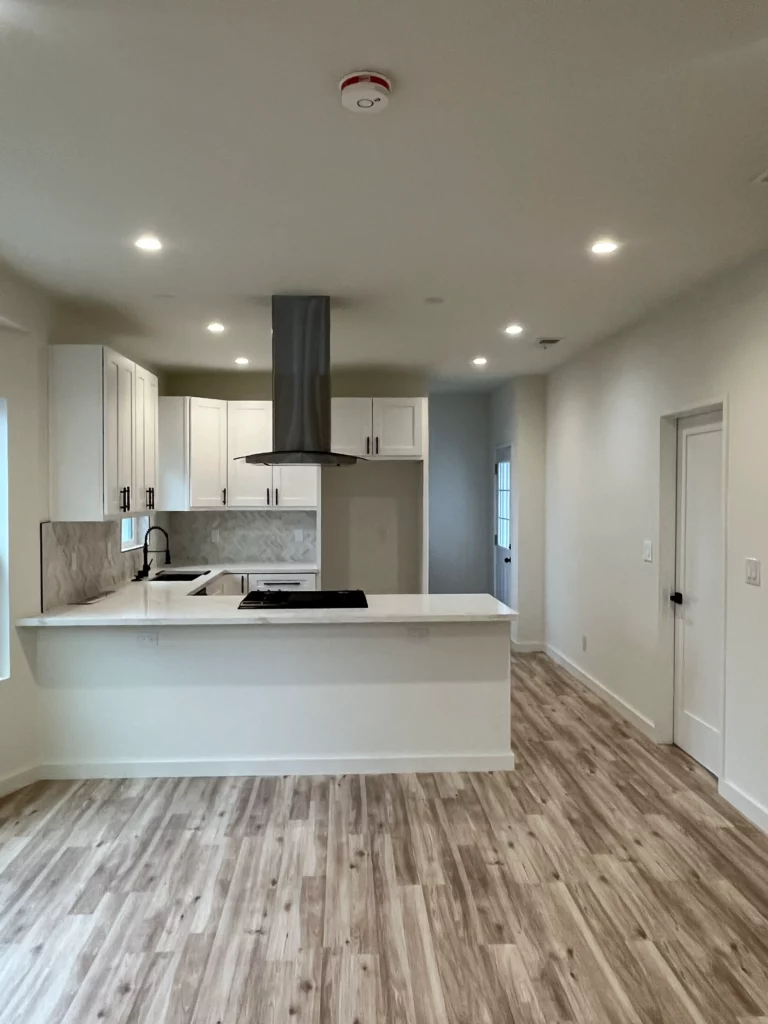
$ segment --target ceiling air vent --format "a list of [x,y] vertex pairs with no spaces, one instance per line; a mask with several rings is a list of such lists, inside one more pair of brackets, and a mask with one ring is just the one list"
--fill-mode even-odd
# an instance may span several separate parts
[[545,349],[551,346],[557,345],[561,339],[557,338],[540,338],[538,341],[539,346]]

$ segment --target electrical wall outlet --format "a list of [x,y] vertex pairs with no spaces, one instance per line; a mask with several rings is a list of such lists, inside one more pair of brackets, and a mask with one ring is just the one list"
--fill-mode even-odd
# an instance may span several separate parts
[[137,634],[137,646],[148,648],[158,646],[158,632],[149,632],[147,633],[141,633]]
[[650,563],[653,561],[653,544],[651,540],[647,539],[643,543],[643,561]]
[[407,637],[409,642],[418,643],[425,641],[429,636],[429,627],[425,625],[415,625],[407,627]]
[[755,558],[748,558],[746,561],[746,583],[750,585],[757,586],[761,586],[761,561]]
[[587,651],[587,637],[586,635],[582,635],[582,651],[585,652]]
[[220,532],[218,528],[214,528],[211,532],[211,543],[219,543],[220,537]]
[[304,539],[304,531],[301,529],[295,529],[293,532],[293,539],[295,543],[302,543]]

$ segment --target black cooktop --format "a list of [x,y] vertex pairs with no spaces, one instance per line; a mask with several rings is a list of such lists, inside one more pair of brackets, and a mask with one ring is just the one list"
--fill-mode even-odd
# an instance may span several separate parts
[[293,610],[332,608],[367,608],[368,604],[364,592],[360,590],[308,591],[252,591],[242,600],[238,607],[242,609],[267,608]]

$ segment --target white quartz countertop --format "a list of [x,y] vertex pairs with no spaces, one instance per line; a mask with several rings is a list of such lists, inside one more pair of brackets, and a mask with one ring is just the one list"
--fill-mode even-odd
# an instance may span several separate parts
[[[194,592],[223,572],[240,568],[206,566],[211,570],[208,576],[185,582],[130,582],[112,594],[90,605],[75,605],[19,620],[18,627],[115,627],[273,625],[472,622],[512,621],[517,618],[517,613],[487,594],[453,595],[438,594],[368,595],[368,609],[323,609],[289,610],[258,609],[238,610],[241,596],[195,596]],[[317,571],[302,569],[292,566],[292,571]],[[252,571],[273,571],[260,568]]]

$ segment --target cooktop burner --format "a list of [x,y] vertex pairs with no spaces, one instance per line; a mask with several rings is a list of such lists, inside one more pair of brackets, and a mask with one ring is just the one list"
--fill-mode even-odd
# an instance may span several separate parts
[[292,610],[296,609],[329,608],[368,608],[368,603],[363,590],[307,591],[285,591],[257,590],[249,593],[239,604],[239,609],[268,608]]

